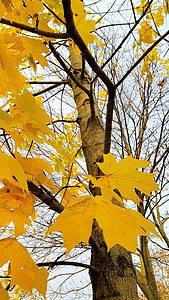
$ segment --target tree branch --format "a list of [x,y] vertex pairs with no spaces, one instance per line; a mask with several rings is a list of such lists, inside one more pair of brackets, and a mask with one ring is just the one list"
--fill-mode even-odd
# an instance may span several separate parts
[[150,256],[148,248],[148,240],[146,236],[141,236],[140,238],[141,250],[144,266],[146,274],[146,279],[149,289],[149,290],[151,297],[150,299],[155,300],[162,300],[162,299],[159,294],[155,278],[154,273]]
[[117,88],[124,80],[136,67],[144,58],[145,57],[152,51],[154,47],[158,44],[169,34],[169,29],[164,35],[159,38],[156,42],[147,49],[144,53],[134,64],[125,74],[119,81],[116,85]]
[[71,1],[69,0],[62,0],[62,2],[64,10],[64,16],[66,21],[66,25],[68,36],[70,36],[72,39],[76,44],[80,50],[86,60],[92,69],[105,84],[107,87],[108,88],[112,88],[113,84],[112,82],[102,69],[99,66],[96,62],[94,58],[90,52],[88,48],[79,34],[75,26],[73,18],[73,13],[71,9]]
[[53,268],[55,266],[64,265],[71,266],[75,266],[89,269],[90,270],[96,272],[98,272],[96,268],[90,265],[78,262],[61,261],[54,261],[52,262],[48,262],[40,263],[36,264],[40,267],[45,266]]
[[[136,27],[140,22],[141,20],[146,14],[149,8],[153,1],[154,0],[151,0],[147,5],[145,10],[138,20],[136,21],[131,29],[127,34],[119,45],[107,60],[102,66],[101,69],[103,69],[115,55],[125,42],[132,33]],[[97,76],[95,76],[95,78],[91,81],[94,82],[96,80]]]
[[13,21],[8,20],[4,18],[1,18],[0,21],[1,24],[3,24],[23,30],[34,33],[34,34],[38,34],[40,36],[44,36],[49,38],[62,39],[67,39],[69,37],[67,33],[60,33],[50,32],[38,29],[38,28],[23,24]]
[[60,213],[62,212],[64,208],[54,197],[50,196],[42,190],[42,188],[37,187],[33,182],[29,181],[26,183],[28,183],[28,187],[31,193],[33,194],[43,202],[49,206],[50,208],[58,213]]
[[27,83],[32,84],[36,84],[34,85],[39,84],[54,84],[59,86],[59,85],[63,84],[68,83],[68,80],[56,81],[40,81],[36,80],[38,81],[30,81]]
[[64,70],[70,78],[74,81],[76,85],[80,88],[90,97],[90,92],[86,87],[79,83],[79,82],[75,77],[72,72],[71,69],[68,68],[60,56],[60,55],[55,49],[52,43],[49,40],[49,47],[55,57],[59,62],[61,66],[62,66]]
[[155,154],[154,159],[150,172],[154,172],[153,171],[156,165],[156,161],[158,153],[158,152],[162,138],[163,130],[165,122],[166,117],[169,113],[169,109],[166,114],[165,114],[163,119],[162,121],[160,134],[158,143],[157,145]]
[[111,140],[112,124],[113,112],[115,97],[115,92],[116,90],[114,86],[113,85],[113,89],[109,89],[108,91],[109,93],[109,97],[107,106],[106,121],[105,135],[104,146],[104,153],[106,154],[110,152]]
[[68,83],[68,80],[67,82],[63,82],[59,84],[55,84],[38,92],[34,93],[33,96],[38,96],[51,90],[61,85],[62,84]]

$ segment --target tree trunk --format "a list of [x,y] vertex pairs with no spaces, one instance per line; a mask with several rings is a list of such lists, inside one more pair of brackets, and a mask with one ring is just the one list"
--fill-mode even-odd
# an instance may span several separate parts
[[[95,267],[99,272],[90,272],[90,276],[93,289],[93,299],[103,299],[126,300],[138,300],[136,276],[132,263],[131,254],[120,245],[114,246],[108,253],[102,232],[95,219],[93,223],[92,235],[90,242],[92,248],[91,265]],[[76,85],[72,80],[71,83],[78,112],[78,122],[80,127],[82,142],[82,146],[88,171],[92,176],[99,176],[99,170],[96,163],[102,157],[104,149],[104,140],[105,134],[103,125],[95,98],[94,99],[94,116],[91,115],[91,102],[87,94],[78,87]],[[70,47],[70,56],[71,64],[74,69],[74,75],[78,81],[90,91],[90,79],[86,71],[84,72],[84,76],[81,76],[82,72],[82,64],[81,57],[76,55],[73,51],[72,47]],[[99,189],[94,189],[94,195],[99,194]]]

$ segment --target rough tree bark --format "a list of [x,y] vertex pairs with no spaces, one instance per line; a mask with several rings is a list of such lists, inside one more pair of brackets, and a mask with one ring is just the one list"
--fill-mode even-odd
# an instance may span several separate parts
[[[89,271],[93,290],[93,299],[103,299],[126,300],[134,300],[138,299],[136,276],[132,262],[131,255],[129,252],[119,245],[114,246],[108,253],[102,232],[95,219],[93,223],[92,236],[90,242],[92,249],[91,265],[97,268],[98,272]],[[82,141],[82,146],[88,171],[92,176],[99,176],[99,170],[95,162],[101,159],[104,152],[104,148],[105,130],[100,116],[98,107],[94,95],[89,96],[72,81],[70,83],[72,87],[77,108],[78,114],[78,123],[79,123]],[[74,70],[73,74],[82,85],[90,91],[91,82],[87,72],[82,72],[82,62],[81,57],[76,55],[70,46],[70,56],[71,64]],[[94,195],[99,194],[99,190],[94,190]],[[109,229],[113,231],[113,228]]]

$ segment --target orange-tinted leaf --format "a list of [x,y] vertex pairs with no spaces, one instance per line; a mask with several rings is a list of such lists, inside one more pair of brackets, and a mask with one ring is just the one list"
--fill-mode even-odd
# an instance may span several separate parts
[[31,223],[28,217],[19,209],[15,209],[14,211],[5,209],[0,209],[0,227],[5,227],[12,221],[15,227],[15,236],[17,237],[22,234],[25,234],[26,232],[24,225],[26,224],[31,226]]
[[15,210],[17,208],[21,210],[26,216],[32,216],[34,213],[34,203],[36,198],[33,194],[29,193],[29,194],[24,191],[20,188],[16,186],[10,184],[7,180],[3,180],[3,184],[5,184],[5,186],[0,189],[0,208],[6,208]]
[[28,174],[29,174],[35,177],[38,183],[44,185],[50,189],[54,192],[56,192],[58,189],[48,177],[46,176],[45,175],[42,170],[44,170],[50,174],[54,171],[50,163],[42,159],[38,158],[27,158],[23,157],[18,153],[17,152],[16,156],[18,160],[22,166],[27,175]]
[[11,286],[18,284],[22,289],[31,293],[33,288],[36,288],[40,294],[41,294],[45,297],[46,290],[47,286],[47,281],[48,273],[43,266],[40,270],[37,266],[24,246],[19,243],[16,239],[12,238],[7,238],[0,241],[0,254],[1,252],[0,261],[0,267],[1,267],[10,260],[11,270]]
[[2,284],[0,282],[0,299],[5,300],[9,300],[9,296],[7,291],[3,288]]
[[0,167],[1,165],[0,172],[0,178],[1,180],[5,178],[6,179],[11,183],[14,185],[21,187],[22,189],[27,191],[28,193],[27,180],[27,179],[23,169],[22,168],[20,164],[16,159],[11,156],[6,155],[6,154],[1,151],[0,152]]

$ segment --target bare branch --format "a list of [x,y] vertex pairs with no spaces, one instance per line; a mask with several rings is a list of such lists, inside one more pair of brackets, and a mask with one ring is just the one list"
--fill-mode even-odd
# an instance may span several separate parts
[[153,42],[155,43],[151,45],[143,54],[134,64],[125,74],[119,81],[116,85],[117,88],[126,78],[136,67],[144,58],[145,57],[152,51],[154,47],[158,44],[169,34],[169,29],[166,33],[157,40],[155,41],[157,42]]
[[[38,96],[51,90],[57,87],[62,84],[65,84],[66,82],[63,83],[63,82],[60,84],[55,84],[47,88],[33,94],[33,96]],[[67,82],[68,84],[68,81]]]
[[64,10],[64,14],[66,22],[66,26],[68,35],[72,38],[76,45],[78,46],[84,57],[94,72],[98,75],[108,88],[113,87],[113,83],[112,82],[102,69],[99,66],[96,62],[94,58],[90,52],[88,48],[79,34],[75,26],[73,18],[73,13],[71,9],[71,1],[69,0],[63,0],[62,2]]
[[33,182],[29,181],[26,183],[28,183],[28,187],[31,193],[33,194],[43,202],[49,206],[50,208],[58,213],[60,213],[62,212],[64,208],[54,197],[50,196],[42,190],[42,188],[37,187]]
[[105,135],[104,146],[104,153],[106,154],[110,152],[111,140],[112,125],[113,111],[114,106],[115,94],[116,89],[113,86],[113,89],[109,89],[109,97],[107,106],[106,121]]
[[89,269],[90,270],[95,272],[99,272],[96,268],[90,265],[78,262],[61,261],[54,261],[52,262],[48,262],[40,263],[36,264],[40,267],[45,266],[53,268],[55,266],[63,265],[74,266],[85,268]]
[[[145,10],[141,16],[135,23],[133,27],[131,29],[127,34],[125,37],[116,49],[111,55],[105,63],[104,62],[101,68],[102,69],[104,68],[115,55],[119,50],[128,38],[133,32],[136,27],[140,22],[141,20],[146,14],[149,8],[153,1],[154,0],[151,0],[147,5]],[[92,82],[94,82],[96,80],[97,76],[96,75]]]
[[30,32],[31,32],[40,36],[44,36],[49,38],[62,39],[67,39],[69,37],[67,33],[60,33],[50,32],[38,29],[38,28],[23,24],[13,21],[8,20],[4,18],[1,18],[0,21],[1,24],[3,24],[23,30]]
[[80,88],[90,97],[90,91],[81,84],[79,82],[75,77],[72,72],[71,69],[68,68],[60,56],[60,55],[55,49],[52,43],[50,41],[49,43],[49,47],[55,57],[59,62],[63,68],[64,70],[70,78],[74,81],[76,85]]
[[36,80],[38,81],[30,81],[27,83],[32,84],[36,84],[34,85],[39,84],[54,84],[59,86],[59,85],[63,84],[68,83],[68,80],[56,81],[40,81]]

